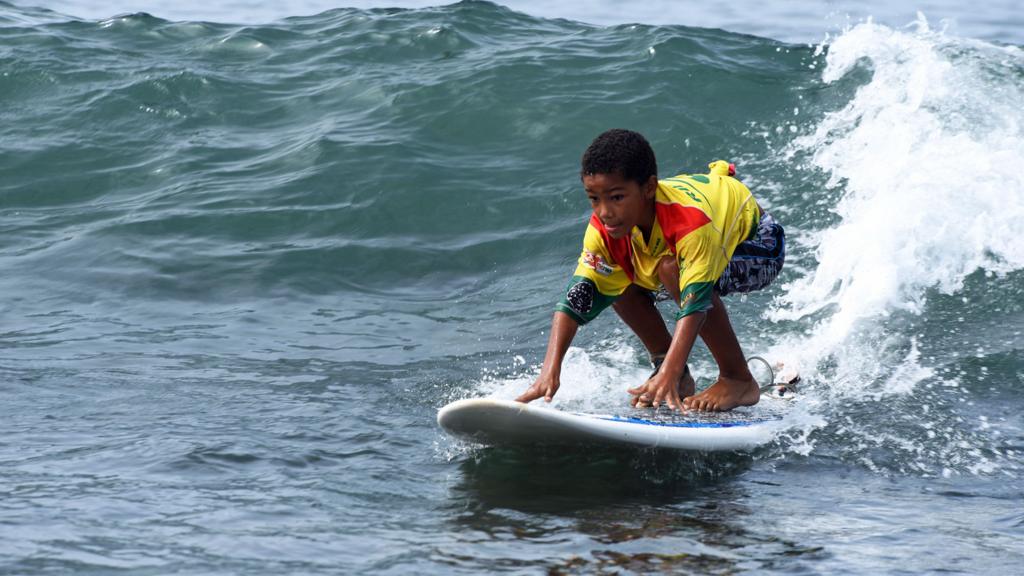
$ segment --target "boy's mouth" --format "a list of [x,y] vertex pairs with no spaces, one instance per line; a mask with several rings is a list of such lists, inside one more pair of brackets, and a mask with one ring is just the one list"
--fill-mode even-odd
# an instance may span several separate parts
[[608,232],[610,234],[614,235],[621,232],[625,228],[621,223],[617,224],[603,223],[605,228]]

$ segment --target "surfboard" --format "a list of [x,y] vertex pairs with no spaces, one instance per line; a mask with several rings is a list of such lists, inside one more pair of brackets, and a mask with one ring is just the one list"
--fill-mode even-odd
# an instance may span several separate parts
[[472,442],[490,445],[574,445],[607,444],[707,452],[724,451],[748,451],[771,441],[784,426],[785,401],[763,396],[760,404],[723,413],[679,412],[662,408],[657,410],[624,408],[621,413],[597,414],[565,411],[541,405],[525,404],[509,400],[490,398],[474,398],[455,401],[440,409],[436,417],[440,427],[452,435]]

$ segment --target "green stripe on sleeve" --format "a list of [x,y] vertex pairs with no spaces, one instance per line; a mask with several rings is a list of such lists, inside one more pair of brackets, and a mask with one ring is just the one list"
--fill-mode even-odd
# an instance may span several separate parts
[[711,308],[714,282],[701,282],[688,284],[680,295],[680,309],[676,316],[677,320],[696,312],[702,312]]

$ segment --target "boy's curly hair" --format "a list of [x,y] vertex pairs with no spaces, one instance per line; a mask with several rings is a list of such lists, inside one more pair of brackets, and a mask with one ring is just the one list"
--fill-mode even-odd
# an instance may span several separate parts
[[581,164],[581,177],[598,174],[620,174],[624,179],[643,184],[647,182],[651,176],[657,177],[657,167],[655,155],[648,141],[639,133],[624,129],[610,129],[597,136],[591,143],[583,154]]

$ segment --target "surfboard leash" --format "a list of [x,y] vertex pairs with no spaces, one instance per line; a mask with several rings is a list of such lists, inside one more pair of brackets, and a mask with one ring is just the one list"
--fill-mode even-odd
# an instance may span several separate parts
[[785,381],[777,382],[774,368],[767,360],[760,356],[751,356],[746,359],[748,365],[753,361],[758,361],[764,364],[770,375],[769,382],[759,387],[762,393],[768,393],[774,397],[790,399],[796,395],[797,391],[796,384],[800,381],[800,377],[797,373],[792,379]]

